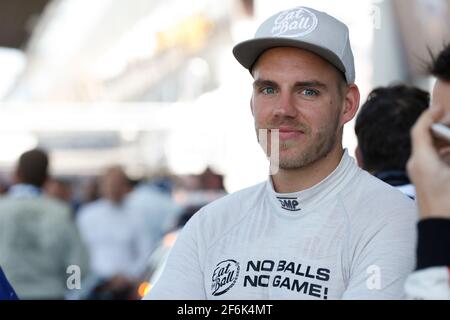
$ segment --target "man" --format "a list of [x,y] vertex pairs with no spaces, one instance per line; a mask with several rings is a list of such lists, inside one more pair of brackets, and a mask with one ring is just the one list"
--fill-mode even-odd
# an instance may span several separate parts
[[92,298],[125,299],[132,298],[134,294],[135,280],[139,277],[145,266],[146,258],[150,255],[150,250],[146,231],[137,214],[126,205],[126,197],[131,188],[128,178],[122,168],[114,166],[107,169],[101,179],[100,188],[102,198],[83,207],[77,216],[77,222],[81,235],[87,246],[90,254],[92,272],[101,279],[101,284]]
[[356,150],[356,156],[359,166],[385,182],[397,188],[411,198],[415,199],[415,191],[406,172],[406,165],[411,153],[410,130],[419,117],[429,106],[429,94],[418,88],[401,85],[396,85],[389,87],[380,87],[372,91],[357,115],[355,126],[355,131],[358,141],[358,146]]
[[450,143],[432,137],[430,127],[435,121],[450,126],[450,44],[439,55],[431,67],[431,74],[438,78],[433,90],[431,108],[422,115],[413,129],[412,134],[413,152],[408,165],[408,171],[417,191],[417,198],[421,219],[418,226],[417,270],[407,279],[406,290],[409,297],[423,299],[450,299],[450,160]]
[[[76,278],[80,282],[88,272],[87,255],[72,218],[69,207],[44,195],[42,189],[48,177],[48,155],[38,148],[24,153],[20,156],[15,173],[15,184],[11,187],[7,196],[0,199],[0,264],[21,299],[64,299],[69,288],[68,284],[73,284],[76,290]],[[69,273],[75,269],[77,273]]]
[[[238,44],[234,49],[234,55],[243,66],[249,69],[254,79],[251,107],[258,136],[270,146],[279,144],[279,148],[267,148],[272,160],[278,158],[279,166],[268,181],[225,197],[205,207],[192,217],[181,233],[171,253],[161,277],[146,297],[152,299],[385,299],[402,297],[405,277],[413,269],[414,225],[414,203],[397,190],[383,183],[358,167],[342,147],[343,125],[352,119],[357,111],[359,102],[359,92],[355,83],[354,65],[347,26],[325,13],[308,8],[298,7],[273,15],[260,26],[254,39]],[[279,141],[272,139],[278,133]]]

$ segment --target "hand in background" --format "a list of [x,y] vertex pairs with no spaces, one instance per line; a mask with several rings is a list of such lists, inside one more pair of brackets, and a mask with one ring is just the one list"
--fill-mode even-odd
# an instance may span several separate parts
[[407,166],[409,175],[416,188],[417,199],[421,217],[422,219],[429,218],[450,218],[450,144],[445,142],[436,140],[432,135],[430,129],[431,124],[439,120],[442,122],[443,110],[434,108],[423,113],[412,130],[412,154]]

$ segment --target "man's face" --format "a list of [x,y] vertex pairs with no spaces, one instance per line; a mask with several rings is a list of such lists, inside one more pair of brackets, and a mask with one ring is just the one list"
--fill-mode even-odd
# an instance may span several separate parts
[[332,65],[313,53],[304,50],[293,48],[281,47],[268,50],[261,55],[252,72],[254,79],[253,92],[251,103],[257,134],[259,129],[268,129],[268,149],[270,154],[270,129],[279,129],[279,165],[281,169],[294,169],[306,166],[327,155],[336,145],[341,143],[342,135],[342,125],[341,112],[344,101],[342,83],[339,73]]
[[100,188],[101,188],[102,196],[114,203],[120,203],[123,199],[128,191],[128,187],[126,178],[124,174],[120,169],[112,168],[107,171],[102,178]]

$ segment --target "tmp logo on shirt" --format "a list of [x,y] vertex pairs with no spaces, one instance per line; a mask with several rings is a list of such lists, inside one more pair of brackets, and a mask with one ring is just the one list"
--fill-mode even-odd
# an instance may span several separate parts
[[277,198],[280,203],[282,209],[289,211],[299,211],[302,209],[298,207],[300,204],[297,198],[293,197],[277,197]]
[[220,262],[217,264],[213,272],[211,288],[213,296],[219,296],[225,293],[233,287],[237,280],[239,275],[240,267],[238,262],[232,259],[228,259]]

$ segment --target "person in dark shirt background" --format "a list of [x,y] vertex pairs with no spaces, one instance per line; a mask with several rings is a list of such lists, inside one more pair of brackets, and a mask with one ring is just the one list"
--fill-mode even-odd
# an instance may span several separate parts
[[368,96],[367,100],[361,108],[356,118],[355,129],[358,142],[358,146],[355,153],[359,166],[385,182],[395,187],[411,198],[415,199],[415,190],[409,179],[406,170],[406,164],[411,154],[410,130],[423,112],[428,108],[430,99],[428,93],[418,88],[398,84],[388,87],[380,87],[373,90]]

